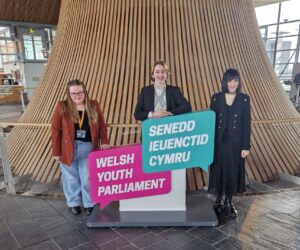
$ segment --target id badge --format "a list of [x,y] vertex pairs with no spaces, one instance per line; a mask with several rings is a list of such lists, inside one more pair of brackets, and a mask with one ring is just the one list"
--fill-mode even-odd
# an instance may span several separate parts
[[81,138],[82,139],[86,137],[86,131],[84,130],[77,130],[76,133],[77,138]]

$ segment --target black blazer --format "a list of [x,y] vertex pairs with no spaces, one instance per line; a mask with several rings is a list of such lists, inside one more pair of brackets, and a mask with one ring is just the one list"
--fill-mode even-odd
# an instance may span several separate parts
[[[166,88],[166,93],[167,111],[171,112],[172,114],[176,115],[188,112],[191,112],[191,107],[189,103],[186,99],[181,93],[180,88],[173,86],[167,85]],[[150,85],[150,86],[143,87],[140,94],[139,95],[134,114],[135,119],[138,120],[144,120],[148,118],[148,116],[149,112],[154,111],[154,98],[155,92],[154,85]]]
[[[210,108],[211,109],[216,112],[216,143],[220,143],[222,139],[225,129],[227,123],[228,121],[228,129],[229,135],[232,141],[241,144],[241,150],[250,150],[251,121],[250,98],[248,95],[238,92],[237,93],[232,105],[231,110],[231,116],[227,117],[225,94],[223,91],[212,96]],[[226,120],[229,119],[229,121]]]

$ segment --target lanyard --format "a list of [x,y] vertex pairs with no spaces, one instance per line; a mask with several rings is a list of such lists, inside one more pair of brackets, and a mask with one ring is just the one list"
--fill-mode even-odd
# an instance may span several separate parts
[[79,127],[81,131],[82,127],[84,119],[85,110],[83,108],[82,114],[79,121]]

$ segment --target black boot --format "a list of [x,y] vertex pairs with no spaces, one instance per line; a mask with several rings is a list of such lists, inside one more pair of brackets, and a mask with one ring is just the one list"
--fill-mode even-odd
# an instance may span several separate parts
[[227,195],[225,198],[224,207],[223,214],[225,218],[226,218],[230,217],[231,211],[230,213],[231,208],[229,198]]
[[218,195],[214,206],[215,211],[220,214],[223,213],[224,205],[224,197],[222,195]]
[[230,203],[230,208],[231,206],[230,213],[231,218],[237,218],[237,211],[235,207],[234,207],[232,203]]
[[234,218],[234,219],[237,218],[237,211],[233,205],[232,202],[232,196],[230,195],[231,196],[227,196],[225,200],[224,209],[224,215],[225,217]]

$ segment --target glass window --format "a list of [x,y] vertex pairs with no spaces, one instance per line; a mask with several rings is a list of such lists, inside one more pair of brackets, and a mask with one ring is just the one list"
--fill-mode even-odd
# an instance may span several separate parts
[[273,64],[274,58],[274,52],[268,52],[269,59],[271,64]]
[[10,31],[9,27],[1,26],[0,27],[0,37],[11,37]]
[[45,60],[45,58],[43,56],[42,50],[43,48],[43,43],[42,36],[38,35],[23,35],[24,43],[25,54],[25,58],[28,60]]
[[16,53],[15,44],[13,41],[7,40],[6,43],[7,49],[7,53],[13,54]]
[[260,28],[260,32],[263,39],[267,38],[265,36],[265,34],[266,28]]
[[8,61],[8,56],[6,55],[2,55],[2,58],[3,64],[8,62],[9,60]]
[[268,26],[268,29],[267,38],[275,38],[276,36],[277,29],[277,25],[272,25]]
[[40,36],[34,36],[33,39],[34,39],[35,55],[36,59],[39,60],[45,60],[43,56],[42,50],[43,48],[42,37]]
[[0,40],[0,53],[5,54],[14,54],[16,53],[15,44],[13,41],[9,40]]
[[281,50],[296,49],[297,45],[297,43],[298,37],[296,36],[292,37],[288,37],[278,38],[277,50]]
[[27,59],[32,60],[36,59],[34,57],[34,53],[32,37],[27,35],[24,35],[23,37],[24,41],[25,57]]
[[5,40],[0,40],[0,53],[7,53],[7,49]]
[[295,61],[295,53],[292,53],[295,51],[278,51],[276,55],[276,63],[281,63],[285,64],[289,62],[290,63],[294,63]]
[[269,24],[277,23],[278,16],[279,4],[277,3],[273,4],[267,5],[266,6],[258,7],[255,9],[256,13],[256,17],[259,24],[261,26]]
[[300,1],[298,0],[291,0],[289,1],[285,1],[281,3],[281,11],[280,22],[296,20],[300,19],[299,11],[300,9]]
[[[281,80],[283,76],[288,78],[290,79],[292,75],[293,65],[294,64],[288,64],[286,67],[286,64],[275,64],[275,70],[276,74],[280,77]],[[284,73],[283,71],[284,69]]]
[[[279,31],[278,36],[290,36],[295,35],[297,36],[299,32],[299,28],[300,22],[292,22],[290,23],[283,23],[279,25]],[[299,17],[300,19],[300,14]]]
[[8,55],[7,58],[8,62],[16,62],[16,56],[14,55]]
[[266,43],[266,50],[269,51],[274,51],[275,49],[275,41],[276,43],[275,39],[268,39]]
[[[300,0],[281,1],[281,7],[280,20],[278,26],[277,26],[278,19],[279,3],[256,8],[256,14],[258,22],[260,26],[260,32],[265,43],[265,44],[269,59],[282,83],[292,78],[292,72],[295,63],[300,63],[300,49],[296,47],[300,41],[299,39],[300,23]],[[284,85],[285,90],[289,91],[290,86]],[[277,28],[278,27],[278,37],[276,38]],[[278,40],[275,48],[276,39]],[[274,66],[274,58],[275,59],[275,65]]]

